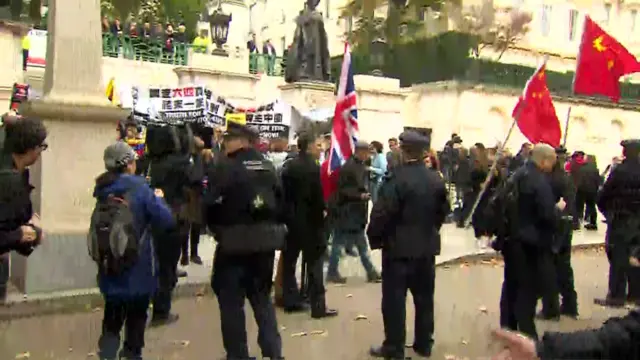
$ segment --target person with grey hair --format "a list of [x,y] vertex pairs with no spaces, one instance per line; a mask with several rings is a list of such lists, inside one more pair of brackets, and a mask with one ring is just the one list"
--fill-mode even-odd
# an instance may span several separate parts
[[[105,148],[103,159],[106,171],[97,177],[93,194],[96,199],[96,207],[92,215],[89,236],[89,253],[98,266],[98,284],[105,301],[102,331],[98,344],[98,354],[101,359],[141,359],[147,318],[147,310],[158,283],[158,277],[155,270],[158,266],[154,249],[152,233],[157,229],[164,231],[176,225],[170,208],[163,199],[162,190],[152,190],[143,178],[135,175],[136,167],[136,154],[130,146],[121,140]],[[121,254],[115,254],[116,250],[109,245],[116,232],[120,235],[126,234],[126,250]],[[124,345],[120,349],[120,335],[123,325],[126,329]]]
[[368,192],[368,180],[369,176],[365,163],[369,158],[369,143],[361,140],[355,143],[355,152],[339,170],[338,184],[335,202],[335,213],[332,217],[333,231],[333,240],[327,273],[327,281],[337,283],[346,283],[346,279],[339,274],[338,269],[339,259],[343,248],[354,244],[358,251],[362,264],[366,270],[368,282],[379,282],[381,278],[371,261],[365,233],[367,223],[368,205],[372,195]]
[[506,231],[506,239],[501,248],[505,263],[503,284],[500,305],[500,323],[502,327],[521,332],[534,339],[539,338],[534,321],[537,301],[543,285],[539,278],[540,264],[547,256],[551,256],[552,240],[566,204],[562,197],[556,204],[548,175],[553,169],[557,156],[554,148],[546,144],[537,144],[531,152],[529,161],[516,171],[508,182],[512,185],[512,193],[508,197],[513,203],[513,217]]

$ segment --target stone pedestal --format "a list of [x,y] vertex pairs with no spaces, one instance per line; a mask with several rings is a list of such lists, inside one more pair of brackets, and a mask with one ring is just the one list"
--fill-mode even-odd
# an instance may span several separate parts
[[42,99],[26,103],[20,110],[24,115],[42,117],[48,130],[48,149],[31,169],[31,181],[35,188],[32,197],[35,212],[40,213],[46,240],[27,258],[12,253],[11,280],[19,289],[27,294],[96,287],[96,266],[88,256],[86,238],[91,212],[95,202],[92,196],[95,178],[104,171],[102,156],[105,147],[114,141],[116,136],[116,122],[126,117],[128,113],[110,104],[104,93],[102,77],[102,58],[100,28],[100,10],[98,0],[55,0],[50,3],[47,60],[44,79],[44,93]]
[[23,36],[27,34],[29,28],[24,24],[0,20],[0,49],[2,49],[2,56],[0,56],[0,83],[0,114],[8,110],[11,96],[12,88],[14,83],[21,83],[24,81],[22,63],[22,50],[21,41]]
[[398,136],[403,130],[404,126],[411,126],[411,119],[404,118],[405,100],[408,92],[401,90],[399,80],[397,79],[368,75],[355,75],[354,78],[357,94],[358,110],[358,119],[361,139],[370,142],[375,140],[386,143],[389,138]]
[[300,111],[305,111],[318,108],[330,108],[335,106],[336,99],[335,94],[335,86],[333,83],[323,82],[296,82],[294,83],[286,84],[279,86],[281,94],[281,98],[284,102],[293,106]]

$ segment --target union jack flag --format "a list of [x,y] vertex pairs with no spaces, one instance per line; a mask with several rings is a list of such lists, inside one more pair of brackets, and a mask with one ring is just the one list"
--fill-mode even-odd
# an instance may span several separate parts
[[353,71],[351,64],[351,53],[349,44],[345,44],[345,49],[339,83],[332,127],[331,142],[328,171],[329,174],[339,169],[354,152],[355,143],[359,134],[359,130],[357,116],[357,105]]

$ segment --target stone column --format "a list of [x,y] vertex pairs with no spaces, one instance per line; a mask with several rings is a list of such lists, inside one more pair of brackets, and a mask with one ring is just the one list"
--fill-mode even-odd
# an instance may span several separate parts
[[104,148],[116,139],[116,121],[126,118],[126,112],[110,104],[105,95],[102,78],[102,58],[100,12],[99,0],[54,0],[49,3],[49,28],[43,98],[26,104],[20,111],[27,116],[37,116],[44,120],[49,133],[47,141],[49,148],[31,170],[31,182],[36,188],[33,193],[34,210],[40,214],[46,239],[27,259],[17,254],[12,254],[12,281],[22,291],[27,294],[91,288],[96,286],[96,267],[87,254],[86,236],[91,212],[95,203],[92,195],[95,178],[104,170],[102,156]]
[[13,86],[14,83],[21,83],[24,81],[22,63],[22,50],[21,41],[23,36],[27,34],[29,28],[24,24],[0,20],[0,48],[3,49],[2,56],[0,56],[0,83],[0,114],[8,110]]

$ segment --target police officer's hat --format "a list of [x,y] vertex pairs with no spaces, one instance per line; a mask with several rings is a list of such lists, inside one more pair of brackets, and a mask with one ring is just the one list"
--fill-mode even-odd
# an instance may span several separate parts
[[623,148],[628,149],[640,149],[640,139],[627,139],[622,141],[621,142],[620,144]]
[[428,138],[414,131],[408,130],[402,133],[399,137],[401,145],[406,146],[417,148],[425,149],[430,147],[430,142]]
[[240,124],[236,122],[228,121],[226,131],[222,134],[226,138],[241,138],[254,139],[258,137],[258,133],[251,128],[245,125]]

